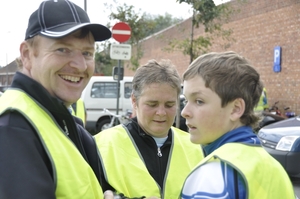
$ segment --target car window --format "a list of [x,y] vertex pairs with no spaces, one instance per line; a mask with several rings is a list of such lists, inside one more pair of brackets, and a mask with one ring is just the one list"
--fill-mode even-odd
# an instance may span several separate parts
[[125,91],[124,89],[124,97],[128,99],[129,98],[130,98],[132,90],[132,82],[125,82],[124,87]]
[[91,93],[91,97],[94,98],[117,98],[117,82],[95,82],[92,86]]

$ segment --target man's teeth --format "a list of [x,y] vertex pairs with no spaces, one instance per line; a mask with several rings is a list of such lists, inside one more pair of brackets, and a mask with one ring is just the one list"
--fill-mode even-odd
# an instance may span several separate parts
[[80,81],[80,77],[68,76],[61,76],[62,78],[69,81],[76,82]]

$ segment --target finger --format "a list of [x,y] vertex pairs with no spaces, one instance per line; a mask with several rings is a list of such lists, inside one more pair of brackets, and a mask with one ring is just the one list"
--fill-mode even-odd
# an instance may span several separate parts
[[110,190],[108,190],[104,192],[104,199],[114,199],[114,195],[112,191]]

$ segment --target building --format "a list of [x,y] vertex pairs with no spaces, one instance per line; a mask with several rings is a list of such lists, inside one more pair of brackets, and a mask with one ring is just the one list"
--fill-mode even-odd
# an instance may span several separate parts
[[[236,0],[229,2],[240,11],[233,14],[230,21],[224,25],[224,28],[229,28],[233,30],[232,37],[236,40],[228,45],[226,50],[235,51],[252,61],[253,64],[260,74],[267,90],[269,105],[271,106],[277,101],[279,101],[278,106],[283,113],[283,107],[289,106],[296,114],[300,114],[300,57],[298,54],[300,50],[300,0],[244,0],[244,3],[240,3]],[[170,59],[177,68],[181,76],[190,63],[190,57],[184,55],[178,51],[169,53],[162,49],[168,46],[169,39],[183,39],[191,37],[192,23],[190,18],[177,25],[172,26],[145,39],[141,42],[144,54],[139,63],[144,64],[151,59]],[[11,82],[13,74],[17,69],[16,63],[12,62],[6,67],[0,69],[0,86],[6,86],[6,82]],[[222,46],[222,42],[216,41],[210,51],[223,51],[225,50]],[[274,64],[274,59],[281,62],[281,72],[274,72],[273,68]],[[194,37],[204,34],[203,27],[194,30]],[[134,72],[125,67],[124,76],[132,76]],[[280,56],[275,58],[276,47],[280,47]]]
[[11,85],[12,80],[15,73],[18,69],[17,63],[14,61],[8,64],[8,65],[1,68],[0,69],[0,91],[4,92],[6,88],[10,85]]
[[[300,0],[247,0],[243,3],[238,3],[236,0],[229,3],[237,7],[240,11],[233,14],[230,21],[224,25],[224,28],[229,28],[233,30],[232,37],[236,40],[230,44],[226,50],[230,50],[235,51],[252,61],[253,64],[260,74],[268,93],[269,106],[279,101],[278,106],[283,111],[283,107],[289,106],[296,114],[300,114],[300,56],[298,55],[300,50]],[[191,61],[189,56],[185,56],[180,52],[175,52],[169,53],[163,50],[168,44],[169,39],[179,39],[190,38],[192,22],[190,18],[181,23],[166,29],[142,41],[142,47],[144,51],[144,55],[139,63],[144,64],[150,59],[170,59],[177,68],[181,76]],[[275,48],[281,46],[281,56],[277,57],[281,62],[281,72],[273,72]],[[210,51],[226,51],[222,47],[219,42],[215,42]],[[204,33],[201,27],[194,30],[195,37]],[[135,73],[125,68],[124,74],[130,76]]]

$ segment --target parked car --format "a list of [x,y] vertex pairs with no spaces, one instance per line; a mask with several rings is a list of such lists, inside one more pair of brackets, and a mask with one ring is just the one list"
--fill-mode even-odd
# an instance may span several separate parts
[[84,101],[87,114],[86,123],[86,129],[92,134],[98,133],[102,130],[105,125],[109,124],[111,120],[111,115],[107,112],[105,112],[102,110],[107,109],[116,115],[117,112],[117,101],[118,103],[118,115],[124,115],[128,109],[132,109],[131,100],[130,98],[132,89],[132,81],[133,77],[124,77],[119,83],[119,99],[117,99],[118,93],[118,81],[114,80],[113,76],[93,76],[86,87],[83,91],[81,97]]
[[287,119],[280,121],[276,122],[266,126],[259,130],[258,134],[258,138],[260,139],[262,145],[268,153],[272,155],[276,160],[278,160],[288,173],[290,177],[300,177],[300,116],[295,116],[297,117]]

